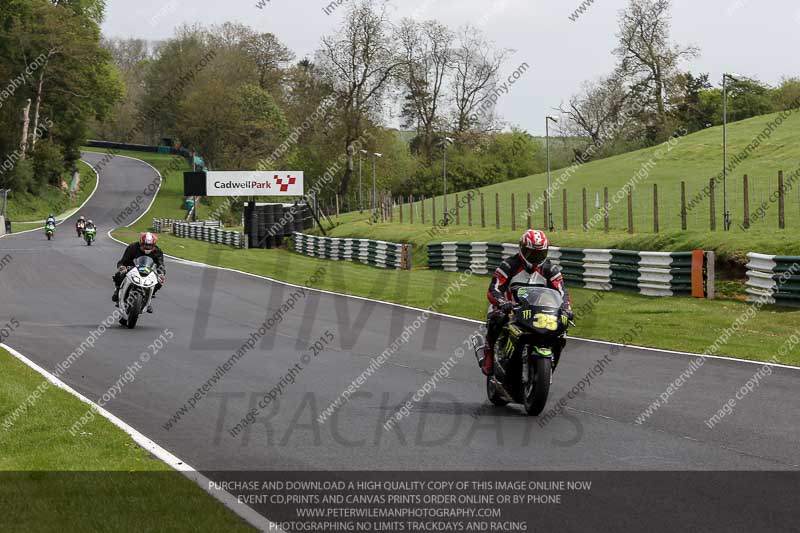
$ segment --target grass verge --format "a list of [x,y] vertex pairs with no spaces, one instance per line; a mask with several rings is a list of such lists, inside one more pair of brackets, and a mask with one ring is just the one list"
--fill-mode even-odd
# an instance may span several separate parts
[[[775,114],[756,117],[731,124],[729,131],[729,171],[727,185],[732,223],[731,231],[723,231],[723,185],[719,182],[714,190],[716,231],[710,231],[710,195],[703,190],[722,169],[722,131],[718,126],[683,137],[666,146],[657,146],[587,163],[578,167],[554,171],[550,176],[554,187],[552,211],[555,230],[550,238],[559,245],[583,248],[615,247],[640,250],[671,251],[693,247],[716,251],[724,262],[748,252],[782,255],[800,255],[800,241],[790,238],[800,225],[800,150],[796,141],[800,132],[800,113],[794,113],[753,149],[754,140],[779,116]],[[465,192],[460,193],[459,223],[448,232],[437,235],[435,240],[516,241],[527,221],[528,194],[532,204],[531,225],[542,228],[545,210],[541,199],[547,186],[546,174],[538,174],[479,188],[484,197],[486,229],[481,227],[480,196],[472,198],[472,228],[468,224],[468,209]],[[433,226],[433,203],[435,199],[437,224],[444,218],[443,197],[425,200],[426,227],[420,223],[421,204],[415,203],[415,225],[392,224],[396,231],[368,225],[369,212],[343,214],[338,220],[342,225],[337,234],[365,238],[380,238],[394,234],[396,240],[418,244],[426,240],[419,237]],[[786,193],[785,202],[786,230],[778,230],[777,176],[779,171],[784,171]],[[743,175],[749,176],[751,230],[741,230],[744,208]],[[610,234],[603,233],[602,205],[603,187],[608,187],[610,207]],[[634,236],[627,233],[628,214],[624,188],[629,182],[632,193]],[[686,182],[687,232],[681,232],[680,202],[682,181]],[[658,185],[660,234],[653,229],[654,185]],[[587,220],[596,222],[588,233],[582,230],[584,188],[586,192]],[[455,222],[456,194],[448,194],[448,203],[451,223]],[[513,192],[516,231],[511,230]],[[568,192],[566,224],[564,218],[564,191]],[[409,208],[404,206],[404,220],[409,221]],[[395,207],[394,219],[399,222],[399,212]],[[498,210],[500,229],[495,229]]]
[[[4,502],[0,525],[2,531],[56,531],[68,524],[73,531],[254,531],[248,525],[191,481],[142,449],[126,434],[103,417],[97,416],[85,426],[79,436],[73,437],[68,430],[72,424],[87,412],[88,406],[67,392],[51,385],[11,428],[0,427],[0,441],[3,451],[0,462],[0,501]],[[45,379],[4,350],[0,350],[0,420],[5,421],[10,412],[26,402],[30,395]]]
[[16,193],[9,197],[7,209],[8,217],[12,222],[12,231],[17,232],[34,228],[51,213],[56,214],[57,219],[61,220],[73,212],[78,207],[83,204],[95,188],[97,180],[95,173],[85,162],[79,161],[80,180],[79,191],[75,198],[71,198],[61,190],[55,187],[47,186],[40,194]]

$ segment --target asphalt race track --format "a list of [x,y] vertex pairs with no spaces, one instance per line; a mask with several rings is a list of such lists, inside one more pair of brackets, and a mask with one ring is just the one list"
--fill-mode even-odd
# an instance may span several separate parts
[[[610,355],[611,363],[577,397],[569,399],[563,413],[546,422],[524,416],[521,406],[485,407],[484,382],[471,353],[465,353],[446,378],[393,429],[384,430],[384,421],[431,377],[478,326],[473,322],[434,316],[360,386],[359,393],[322,423],[316,418],[420,315],[420,311],[332,294],[307,291],[230,271],[210,269],[167,259],[167,284],[155,304],[155,315],[143,315],[135,331],[112,326],[60,379],[91,399],[101,398],[120,378],[167,328],[174,335],[104,407],[200,471],[532,471],[797,471],[800,464],[800,371],[777,367],[712,430],[705,424],[762,366],[743,362],[709,359],[651,416],[639,425],[635,420],[696,358],[628,347]],[[102,169],[98,190],[81,213],[97,222],[99,239],[90,249],[74,235],[72,219],[60,225],[51,243],[38,231],[1,238],[0,255],[13,258],[0,273],[0,324],[15,318],[22,325],[4,342],[49,370],[58,366],[113,311],[111,278],[123,246],[106,236],[123,208],[158,178],[149,165],[119,156]],[[614,347],[606,344],[571,340],[555,377],[547,409],[554,406]],[[165,425],[262,324],[291,299],[295,306],[167,431]],[[266,393],[278,386],[277,400],[261,411],[257,421],[234,437],[229,432]],[[797,476],[778,476],[772,486],[776,493],[795,493]],[[285,376],[307,354],[313,355],[289,384]],[[720,516],[738,510],[734,498],[715,507]],[[334,338],[315,357],[308,347],[327,336]],[[623,507],[602,498],[608,516],[623,512]],[[130,223],[148,207],[148,198],[125,223]],[[103,156],[87,153],[84,160],[95,165]],[[743,493],[742,487],[730,486],[728,494]],[[336,274],[336,264],[319,263]],[[635,486],[646,487],[648,481],[641,477]]]

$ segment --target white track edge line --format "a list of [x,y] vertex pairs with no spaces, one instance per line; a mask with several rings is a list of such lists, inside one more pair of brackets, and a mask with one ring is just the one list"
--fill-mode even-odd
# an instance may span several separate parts
[[[142,213],[139,217],[124,227],[129,227],[135,224],[149,212],[162,186],[164,179],[160,172],[152,165],[140,159],[119,154],[110,154],[114,157],[120,157],[130,159],[144,164],[148,166],[156,173],[159,178],[159,184],[157,189],[153,194],[152,198],[146,209]],[[109,152],[97,152],[89,150],[85,150],[81,153],[88,153],[104,155],[103,154],[109,155]],[[85,161],[84,162],[86,163],[98,174],[96,169],[92,165]]]
[[152,454],[172,468],[194,482],[210,495],[219,501],[226,507],[253,526],[263,531],[281,531],[278,526],[245,504],[240,504],[235,496],[224,490],[212,488],[211,480],[188,464],[150,439],[115,415],[75,390],[26,356],[6,344],[0,343],[0,346],[26,365],[40,374],[58,388],[67,392],[91,407],[98,413],[127,434],[146,451]]

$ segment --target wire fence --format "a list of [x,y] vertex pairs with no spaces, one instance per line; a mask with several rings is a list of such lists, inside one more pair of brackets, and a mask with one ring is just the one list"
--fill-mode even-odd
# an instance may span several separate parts
[[[712,180],[688,179],[666,183],[647,182],[628,189],[597,184],[583,187],[566,187],[554,192],[549,209],[544,190],[488,193],[474,190],[447,195],[446,208],[444,198],[393,197],[387,193],[379,193],[377,213],[366,207],[363,215],[384,222],[427,225],[433,227],[445,225],[445,211],[448,226],[502,229],[551,228],[547,213],[552,211],[552,229],[558,231],[626,231],[634,233],[653,233],[669,231],[722,230],[724,226],[724,184]],[[731,229],[775,229],[800,227],[800,173],[800,169],[791,174],[772,176],[746,176],[728,177],[727,192]]]

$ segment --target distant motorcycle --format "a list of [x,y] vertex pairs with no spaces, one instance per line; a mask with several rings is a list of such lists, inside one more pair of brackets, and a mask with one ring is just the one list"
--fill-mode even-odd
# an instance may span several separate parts
[[87,244],[87,246],[91,246],[94,241],[95,241],[96,235],[96,230],[97,229],[89,227],[91,228],[86,228],[84,231],[84,238]]
[[[487,377],[486,387],[488,399],[495,405],[502,406],[512,403],[523,404],[528,415],[537,416],[543,411],[548,398],[554,361],[553,350],[566,334],[570,320],[561,310],[563,300],[558,291],[539,286],[511,286],[515,304],[512,310],[508,323],[503,329],[494,347],[494,375]],[[478,336],[472,339],[476,357],[480,360],[484,344],[482,337]]]
[[52,222],[48,222],[45,227],[45,231],[48,241],[52,239],[54,236],[55,231],[56,227]]
[[82,237],[85,231],[85,225],[86,224],[79,220],[76,226],[77,235],[79,238]]

